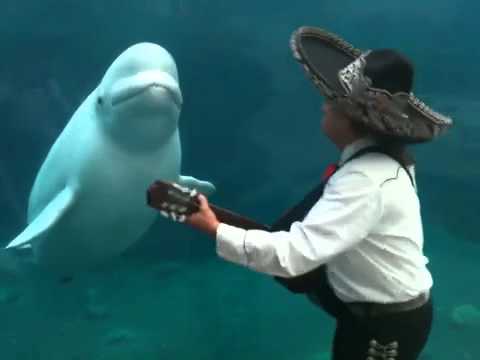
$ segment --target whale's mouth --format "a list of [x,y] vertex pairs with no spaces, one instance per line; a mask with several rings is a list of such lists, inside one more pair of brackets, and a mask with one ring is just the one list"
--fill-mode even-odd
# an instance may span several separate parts
[[112,106],[117,106],[122,104],[144,94],[146,91],[156,91],[160,95],[162,92],[167,95],[176,106],[180,108],[183,102],[181,92],[177,81],[172,76],[165,72],[155,71],[144,71],[131,77],[120,80],[115,83],[111,91],[111,102]]

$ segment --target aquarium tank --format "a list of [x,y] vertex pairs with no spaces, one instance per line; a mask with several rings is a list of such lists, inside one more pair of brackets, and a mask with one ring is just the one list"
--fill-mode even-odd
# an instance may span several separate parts
[[[478,286],[480,247],[480,127],[478,19],[479,3],[472,0],[337,1],[143,0],[58,1],[52,0],[1,0],[0,5],[0,261],[0,360],[261,360],[330,360],[335,321],[301,295],[289,293],[269,276],[226,261],[217,256],[214,238],[202,232],[164,217],[146,204],[147,180],[174,180],[183,175],[187,185],[197,182],[210,192],[209,202],[264,224],[270,224],[318,182],[325,166],[338,159],[338,151],[321,132],[323,98],[295,60],[289,46],[291,33],[302,25],[315,26],[336,33],[361,49],[396,48],[413,60],[416,71],[414,93],[437,111],[452,117],[454,126],[435,142],[411,146],[417,162],[416,175],[424,225],[425,253],[434,281],[434,327],[420,360],[480,360],[480,291]],[[96,264],[58,276],[46,273],[31,261],[30,230],[42,234],[65,212],[76,227],[56,229],[56,243],[45,245],[39,255],[81,266],[86,256],[79,245],[68,245],[84,232],[99,253],[114,254]],[[160,115],[168,120],[163,126],[150,122],[149,102],[127,103],[142,89],[145,79],[138,76],[127,92],[118,78],[135,73],[138,65],[149,71],[163,65],[172,105]],[[113,115],[105,100],[125,102],[120,131],[109,122]],[[159,150],[163,131],[178,131],[177,142]],[[113,151],[111,142],[117,135],[126,150],[121,156]],[[40,214],[46,198],[55,200],[47,215]],[[23,232],[37,215],[51,217],[40,223]],[[4,249],[14,238],[26,245],[15,249]],[[82,213],[69,212],[71,201],[79,201]],[[89,188],[79,194],[74,186],[87,181]],[[65,174],[77,171],[73,182],[66,183]],[[59,153],[55,161],[45,162],[51,151]],[[99,138],[98,131],[111,131],[112,137]],[[121,225],[112,220],[118,213],[125,217]],[[52,148],[64,130],[69,135]],[[142,193],[133,192],[142,184]],[[88,122],[100,116],[99,123]]]

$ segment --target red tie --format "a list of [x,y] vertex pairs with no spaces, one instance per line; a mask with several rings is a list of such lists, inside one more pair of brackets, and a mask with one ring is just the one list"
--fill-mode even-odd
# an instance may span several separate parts
[[322,177],[322,181],[326,182],[338,169],[338,165],[335,163],[331,163],[333,164],[329,164],[325,170],[323,175]]

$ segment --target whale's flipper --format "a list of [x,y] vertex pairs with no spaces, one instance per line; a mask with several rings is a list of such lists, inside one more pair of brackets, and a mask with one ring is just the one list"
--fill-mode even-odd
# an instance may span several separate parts
[[207,196],[209,196],[213,194],[216,190],[215,186],[211,183],[207,181],[202,181],[190,176],[179,176],[179,180],[178,181],[179,185],[195,189],[200,192]]
[[38,215],[25,229],[25,230],[6,246],[6,248],[23,248],[21,249],[29,248],[30,243],[37,237],[44,233],[56,223],[69,208],[73,204],[75,196],[74,189],[67,187],[57,195]]

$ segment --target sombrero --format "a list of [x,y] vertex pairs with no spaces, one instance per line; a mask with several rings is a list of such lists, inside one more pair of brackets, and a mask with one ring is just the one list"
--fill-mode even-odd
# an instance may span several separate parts
[[338,36],[322,29],[313,27],[301,27],[293,33],[290,43],[295,59],[300,62],[309,76],[325,98],[336,103],[351,118],[362,123],[376,133],[410,143],[415,143],[431,141],[452,126],[452,119],[433,110],[412,93],[411,88],[413,80],[413,67],[407,58],[394,50],[375,50],[361,51]]

